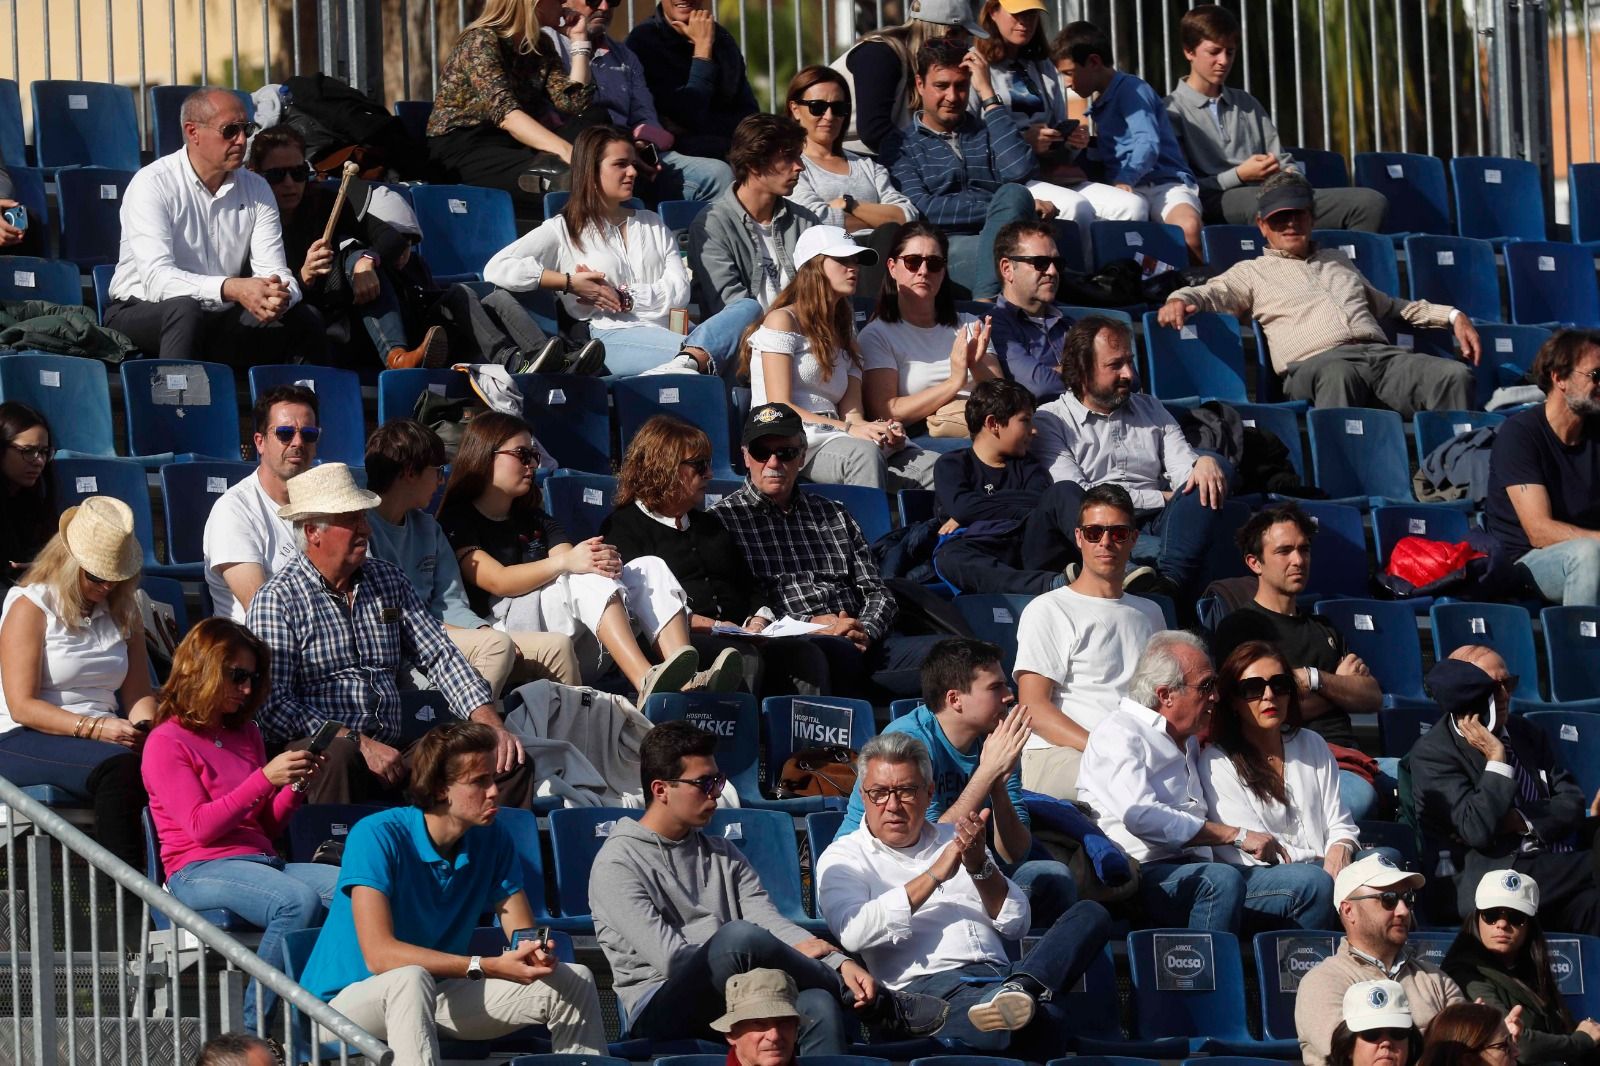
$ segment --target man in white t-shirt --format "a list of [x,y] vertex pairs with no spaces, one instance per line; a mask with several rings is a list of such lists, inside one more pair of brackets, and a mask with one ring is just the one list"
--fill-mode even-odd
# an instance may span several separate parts
[[1166,626],[1161,610],[1149,600],[1123,593],[1124,576],[1138,535],[1131,498],[1125,489],[1115,484],[1101,484],[1085,492],[1074,536],[1083,558],[1082,571],[1071,584],[1036,597],[1023,612],[1018,627],[1018,648],[1014,668],[1019,704],[1028,706],[1034,731],[1022,755],[1022,782],[1026,789],[1068,800],[1075,798],[1080,760],[1091,730],[1118,706],[1139,656],[1151,636]]
[[254,445],[259,458],[258,471],[231,487],[214,503],[206,524],[203,542],[206,584],[214,605],[214,614],[243,624],[250,601],[265,581],[297,554],[296,539],[291,525],[278,517],[278,508],[288,503],[287,482],[314,465],[319,434],[316,393],[300,384],[273,387],[260,395],[253,406]]

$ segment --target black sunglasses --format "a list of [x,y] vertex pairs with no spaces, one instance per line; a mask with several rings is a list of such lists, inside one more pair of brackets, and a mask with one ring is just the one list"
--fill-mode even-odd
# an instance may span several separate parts
[[231,682],[236,686],[249,682],[253,685],[260,683],[261,677],[259,670],[253,671],[238,667],[231,667],[229,674]]
[[746,446],[750,456],[757,462],[764,464],[775,454],[784,463],[792,462],[801,455],[804,449],[798,446],[782,446],[774,448],[756,442]]
[[1269,689],[1275,696],[1287,698],[1294,690],[1294,683],[1289,674],[1281,673],[1264,678],[1260,677],[1243,678],[1237,682],[1236,689],[1240,697],[1248,703],[1261,700]]
[[225,140],[233,140],[242,135],[248,138],[253,136],[262,128],[257,124],[250,121],[231,122],[221,126],[206,126],[218,132]]
[[710,473],[711,461],[709,458],[694,458],[681,461],[681,465],[689,466],[696,474],[704,476]]
[[320,437],[321,432],[319,427],[313,426],[304,426],[298,427],[286,425],[281,425],[273,427],[273,434],[279,442],[286,445],[292,443],[298,433],[303,442],[307,444],[315,444]]
[[1392,1043],[1406,1043],[1410,1038],[1411,1030],[1404,1028],[1375,1028],[1362,1031],[1354,1034],[1360,1038],[1371,1044],[1376,1044],[1384,1040],[1388,1040]]
[[692,779],[662,779],[670,783],[689,785],[699,790],[708,798],[717,798],[722,792],[727,780],[725,775],[719,773]]
[[258,172],[269,184],[274,185],[282,182],[286,179],[292,179],[298,183],[303,183],[308,181],[314,172],[309,164],[304,162],[296,166],[264,168]]
[[92,584],[107,587],[113,586],[119,583],[119,579],[114,579],[102,578],[83,569],[82,574],[85,580]]
[[1058,274],[1064,273],[1064,260],[1058,256],[1051,256],[1035,255],[1033,256],[1010,256],[1004,257],[1012,261],[1027,264],[1041,274],[1047,272],[1051,267],[1055,268]]
[[540,454],[537,449],[530,446],[520,446],[513,449],[505,449],[499,450],[494,454],[511,456],[524,466],[535,466],[540,460]]
[[1587,375],[1593,384],[1600,385],[1600,367],[1591,369],[1587,373]]
[[1183,688],[1191,688],[1205,696],[1209,696],[1218,690],[1219,680],[1216,675],[1212,674],[1195,683],[1183,681],[1174,687]]
[[830,111],[837,117],[843,118],[850,113],[850,103],[842,101],[826,101],[818,99],[804,99],[796,102],[808,110],[813,117],[820,117]]
[[1115,525],[1086,525],[1078,527],[1086,542],[1098,544],[1104,536],[1109,536],[1112,544],[1120,545],[1129,541],[1135,533],[1134,527],[1128,525],[1119,524]]
[[914,274],[920,271],[925,264],[930,273],[942,273],[947,269],[948,261],[946,257],[939,255],[906,254],[897,257],[898,261],[910,272]]
[[1392,891],[1356,896],[1347,897],[1350,901],[1377,899],[1384,910],[1394,910],[1400,902],[1404,902],[1409,908],[1415,905],[1415,890],[1408,890],[1403,892]]
[[1522,912],[1508,907],[1497,907],[1480,910],[1480,917],[1486,924],[1495,925],[1504,919],[1512,928],[1520,928],[1526,924],[1529,916]]

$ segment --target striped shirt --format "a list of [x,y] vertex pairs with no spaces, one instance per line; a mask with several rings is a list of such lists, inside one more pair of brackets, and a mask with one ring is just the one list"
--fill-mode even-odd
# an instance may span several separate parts
[[909,128],[892,131],[883,141],[879,155],[887,161],[894,181],[928,222],[950,231],[975,233],[983,226],[992,195],[1002,184],[1026,181],[1036,174],[1036,155],[1021,137],[1008,109],[998,106],[985,109],[981,120],[966,113],[955,131],[942,135],[924,125],[920,111]]

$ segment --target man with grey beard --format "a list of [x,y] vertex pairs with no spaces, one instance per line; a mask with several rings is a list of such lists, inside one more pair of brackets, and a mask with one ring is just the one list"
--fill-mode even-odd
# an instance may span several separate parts
[[1515,414],[1500,427],[1492,447],[1487,502],[1488,529],[1515,564],[1517,572],[1546,599],[1564,605],[1600,604],[1600,442],[1596,429],[1600,408],[1600,330],[1563,330],[1544,342],[1530,372],[1545,395],[1544,405]]
[[[1202,563],[1227,494],[1231,471],[1224,460],[1194,451],[1161,400],[1136,390],[1138,381],[1129,326],[1097,315],[1080,319],[1065,336],[1060,370],[1065,389],[1060,397],[1036,409],[1031,454],[1047,466],[1054,481],[1072,481],[1081,485],[1117,484],[1131,495],[1139,533],[1132,561],[1152,567],[1176,588],[1170,589],[1190,603],[1198,595]],[[1142,584],[1131,591],[1148,591]]]

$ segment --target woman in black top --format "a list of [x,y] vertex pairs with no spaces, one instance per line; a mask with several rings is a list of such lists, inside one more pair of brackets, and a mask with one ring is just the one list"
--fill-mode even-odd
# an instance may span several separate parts
[[664,415],[650,418],[631,440],[620,474],[615,510],[601,523],[601,537],[616,547],[625,562],[655,556],[667,565],[687,596],[693,643],[702,655],[740,653],[748,689],[758,695],[819,694],[828,691],[826,659],[804,637],[753,641],[716,628],[741,627],[748,634],[759,634],[776,616],[760,599],[760,588],[736,542],[717,516],[701,509],[710,478],[711,444],[705,432],[680,418]]
[[13,401],[0,404],[0,480],[5,496],[6,520],[0,523],[0,591],[11,586],[29,566],[37,553],[56,531],[56,511],[49,465],[53,450],[50,428],[41,414],[26,404]]

